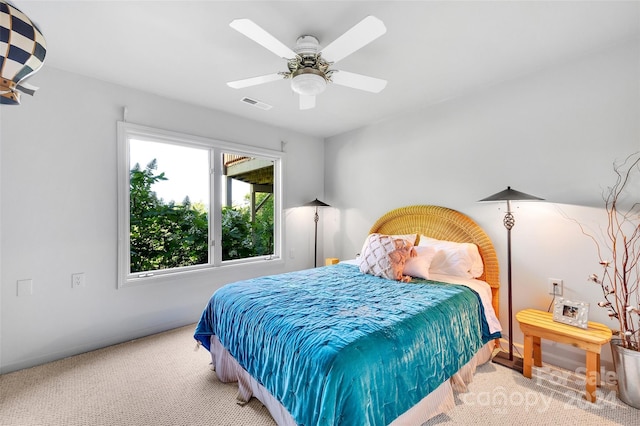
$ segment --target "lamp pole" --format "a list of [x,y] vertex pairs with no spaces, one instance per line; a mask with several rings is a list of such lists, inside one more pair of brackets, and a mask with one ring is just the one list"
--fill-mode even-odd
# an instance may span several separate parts
[[317,267],[317,253],[318,237],[317,239],[318,231],[318,224],[319,218],[318,211],[318,207],[316,204],[315,209],[314,220],[315,224],[314,243],[314,268]]
[[480,200],[481,202],[488,201],[507,201],[507,211],[502,222],[507,230],[507,274],[508,306],[508,333],[509,349],[507,354],[501,350],[493,357],[493,362],[521,372],[523,371],[523,363],[521,358],[514,356],[513,349],[513,317],[512,312],[513,308],[512,303],[512,273],[511,250],[511,230],[515,224],[515,220],[511,208],[511,201],[530,200],[544,200],[538,197],[517,191],[508,186],[507,189]]
[[508,360],[512,363],[514,359],[513,350],[513,337],[512,332],[513,326],[512,303],[512,274],[511,251],[511,230],[515,224],[515,220],[511,210],[511,200],[507,200],[507,211],[503,220],[503,224],[507,230],[507,277],[509,301],[508,308],[509,346],[509,355]]
[[303,205],[304,206],[308,206],[315,207],[314,221],[315,225],[314,240],[314,268],[317,267],[317,256],[318,234],[318,224],[319,218],[318,211],[318,207],[329,207],[331,206],[321,201],[316,198],[316,199]]

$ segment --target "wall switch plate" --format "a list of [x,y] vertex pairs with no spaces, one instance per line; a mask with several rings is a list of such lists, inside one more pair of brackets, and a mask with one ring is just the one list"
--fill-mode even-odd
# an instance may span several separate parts
[[25,296],[29,296],[33,294],[33,283],[32,279],[27,279],[23,280],[18,280],[17,283],[17,296],[20,297]]
[[83,273],[74,273],[76,274],[72,274],[72,288],[76,288],[85,287],[85,274]]
[[563,280],[561,279],[554,278],[550,278],[548,279],[549,289],[549,294],[556,296],[562,296],[563,292]]

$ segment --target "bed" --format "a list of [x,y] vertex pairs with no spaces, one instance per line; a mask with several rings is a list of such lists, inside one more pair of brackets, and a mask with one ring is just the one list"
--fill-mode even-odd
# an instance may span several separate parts
[[416,235],[415,245],[430,238],[454,244],[469,243],[477,248],[482,267],[475,278],[434,274],[426,279],[418,278],[406,283],[362,272],[357,261],[232,283],[217,290],[206,305],[194,334],[195,340],[211,352],[212,364],[219,379],[225,382],[237,381],[239,386],[238,400],[247,401],[253,396],[263,402],[278,425],[399,424],[419,424],[454,407],[454,391],[464,391],[478,365],[489,360],[501,331],[498,320],[499,274],[496,252],[486,233],[468,216],[446,207],[422,205],[395,209],[382,216],[370,229],[370,235],[383,236]]

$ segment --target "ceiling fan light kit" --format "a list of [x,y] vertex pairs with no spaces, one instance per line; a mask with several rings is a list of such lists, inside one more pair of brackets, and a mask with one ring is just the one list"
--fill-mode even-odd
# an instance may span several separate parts
[[326,88],[327,82],[324,73],[316,69],[310,68],[302,68],[297,70],[292,74],[291,85],[292,90],[300,95],[315,96],[323,92]]
[[322,93],[329,82],[344,86],[375,93],[380,92],[386,85],[387,81],[358,74],[343,72],[343,78],[332,80],[333,73],[339,70],[329,68],[340,60],[370,43],[386,32],[386,28],[381,20],[372,16],[368,16],[324,48],[324,53],[320,51],[319,42],[315,36],[305,35],[298,38],[294,50],[290,49],[266,31],[249,19],[238,19],[231,22],[230,26],[280,57],[287,60],[288,71],[229,82],[228,86],[237,89],[249,87],[281,79],[291,79],[291,87],[294,92],[300,95],[299,106],[301,110],[315,108],[315,96]]

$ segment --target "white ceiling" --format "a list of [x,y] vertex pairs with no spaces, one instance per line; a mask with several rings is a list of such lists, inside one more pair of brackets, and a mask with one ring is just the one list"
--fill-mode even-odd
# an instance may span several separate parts
[[[640,41],[640,2],[592,1],[567,2],[563,1],[460,2],[444,1],[145,1],[47,1],[13,0],[14,4],[39,25],[47,41],[48,49],[45,66],[61,69],[264,122],[316,136],[327,137],[367,125],[418,107],[436,103],[552,66],[632,38]],[[374,94],[334,85],[318,96],[316,109],[299,111],[297,98],[285,80],[245,89],[230,89],[225,82],[286,70],[286,62],[228,26],[235,18],[250,18],[291,48],[299,35],[315,35],[324,47],[367,15],[375,15],[388,27],[386,34],[338,63],[335,68],[384,79],[389,83],[381,93]],[[274,107],[266,112],[239,101],[246,96],[269,104]]]

